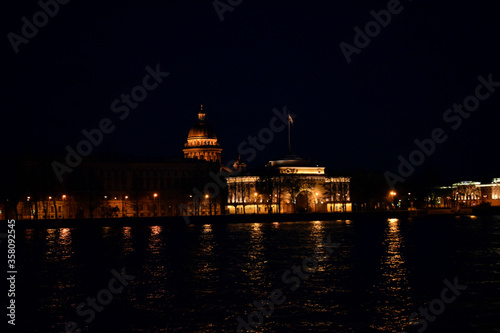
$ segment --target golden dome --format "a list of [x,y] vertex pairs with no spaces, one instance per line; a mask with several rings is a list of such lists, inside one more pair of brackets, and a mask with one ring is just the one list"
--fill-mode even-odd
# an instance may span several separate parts
[[216,135],[213,129],[207,123],[203,122],[199,122],[189,130],[188,139],[217,139]]
[[188,136],[187,141],[184,145],[184,149],[183,150],[185,158],[194,158],[214,162],[221,163],[221,155],[222,149],[219,144],[215,133],[211,126],[208,125],[205,121],[205,114],[203,110],[203,104],[199,113],[198,114],[198,123],[190,129]]
[[203,110],[203,105],[198,115],[198,123],[191,128],[188,135],[188,139],[217,139],[215,132],[210,125],[208,125],[205,121],[205,114]]

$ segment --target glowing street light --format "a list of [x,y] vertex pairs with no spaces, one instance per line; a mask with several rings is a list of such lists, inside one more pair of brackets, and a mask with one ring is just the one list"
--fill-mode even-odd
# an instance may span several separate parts
[[[156,207],[156,199],[158,195],[159,194],[155,193],[153,195],[154,199],[154,203]],[[157,207],[155,212],[155,216],[159,215],[158,214],[158,207]]]
[[209,199],[209,195],[207,194],[206,193],[205,198],[207,201],[208,202],[204,205],[208,205],[208,209],[207,214],[212,215],[212,209],[211,204]]
[[257,197],[258,193],[256,191],[254,194],[254,203],[255,205],[254,214],[258,213],[257,212],[257,205],[256,200],[257,202]]
[[66,195],[64,194],[62,195],[63,205],[63,211],[62,215],[63,213],[63,219],[66,211],[66,205],[65,203],[66,199]]
[[391,191],[390,194],[392,197],[392,204],[394,207],[394,201],[396,194],[396,192],[395,191]]
[[[127,217],[128,216],[127,213],[127,202],[123,203],[123,199],[122,202],[122,209],[123,217]],[[128,195],[125,195],[124,198],[126,200],[129,198]]]

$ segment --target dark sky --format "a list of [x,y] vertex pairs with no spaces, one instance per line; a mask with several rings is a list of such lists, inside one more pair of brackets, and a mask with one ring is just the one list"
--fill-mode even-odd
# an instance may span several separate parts
[[[370,11],[386,10],[388,1],[243,1],[220,19],[211,1],[72,1],[64,5],[16,54],[7,36],[9,32],[21,34],[23,15],[33,22],[33,16],[40,8],[36,1],[7,0],[3,10],[3,90],[2,163],[16,156],[64,156],[66,144],[74,148],[83,137],[81,131],[94,129],[103,118],[110,118],[116,127],[93,152],[95,156],[111,152],[135,156],[179,157],[189,129],[195,123],[200,104],[204,104],[207,117],[223,146],[223,161],[238,157],[238,145],[267,126],[273,116],[272,109],[286,106],[296,117],[292,130],[293,152],[333,171],[368,170],[397,172],[398,155],[408,156],[416,147],[413,140],[429,138],[433,129],[442,127],[448,136],[412,175],[416,179],[429,172],[439,175],[441,183],[466,179],[487,181],[500,176],[499,154],[500,87],[454,131],[442,118],[446,110],[475,92],[479,74],[500,82],[500,13],[491,1],[470,2],[415,0],[400,1],[400,14],[393,14],[390,21],[348,65],[339,45],[342,41],[353,45],[356,25],[364,30],[366,23],[373,20]],[[171,74],[122,120],[110,108],[112,102],[142,82],[147,66],[154,67]],[[286,152],[287,133],[283,130],[248,165],[258,167]]]

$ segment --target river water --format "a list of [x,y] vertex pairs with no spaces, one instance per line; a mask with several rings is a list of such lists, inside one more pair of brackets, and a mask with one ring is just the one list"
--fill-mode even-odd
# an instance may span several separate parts
[[[235,332],[246,325],[258,332],[416,332],[425,328],[427,332],[500,332],[500,216],[482,217],[469,216],[463,217],[439,216],[410,219],[371,219],[276,223],[258,223],[214,225],[122,227],[114,225],[82,228],[28,229],[17,228],[17,254],[18,270],[16,290],[18,332],[64,332],[67,323],[86,332]],[[413,313],[431,306],[428,316]],[[449,284],[459,285],[454,294],[449,288]],[[117,279],[122,269],[127,278]],[[264,304],[260,311],[256,306],[257,300]],[[93,308],[92,298],[98,298]]]

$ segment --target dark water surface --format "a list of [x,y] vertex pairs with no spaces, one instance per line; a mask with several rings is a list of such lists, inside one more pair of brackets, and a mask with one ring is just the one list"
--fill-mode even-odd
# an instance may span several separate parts
[[[85,332],[236,332],[238,315],[248,322],[248,315],[256,309],[253,300],[271,300],[271,291],[279,289],[287,300],[275,305],[269,317],[253,314],[254,323],[263,320],[256,332],[417,332],[424,324],[410,325],[410,314],[431,303],[439,314],[428,320],[427,332],[500,332],[500,216],[486,217],[462,217],[442,216],[403,220],[359,220],[183,226],[123,227],[112,226],[102,227],[17,230],[17,328],[19,332],[63,332],[66,322],[73,321]],[[113,269],[120,271],[124,266],[126,274],[136,276],[119,294],[108,292]],[[440,301],[446,278],[452,283],[455,278],[468,288],[447,305]],[[84,321],[92,318],[87,304],[80,310],[88,312],[81,317],[76,311],[77,305],[99,295],[104,302],[110,302],[98,310],[88,325]],[[301,266],[305,259],[310,271],[292,272],[293,266]],[[339,248],[327,247],[323,243],[329,237]],[[307,261],[316,254],[318,259],[316,269],[313,261]],[[117,282],[111,286],[117,288],[121,285]],[[271,309],[264,307],[264,315]]]

